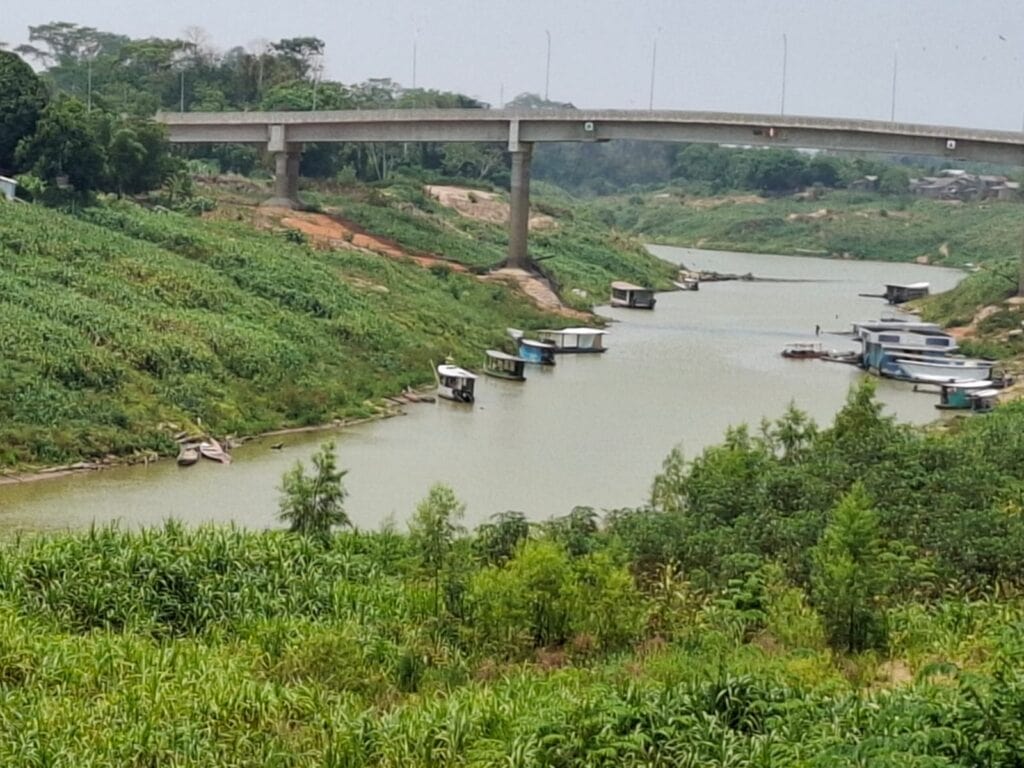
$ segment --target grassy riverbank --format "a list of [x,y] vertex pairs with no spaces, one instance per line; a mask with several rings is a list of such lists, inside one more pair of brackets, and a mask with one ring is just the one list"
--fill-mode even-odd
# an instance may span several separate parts
[[1024,411],[1012,407],[937,434],[903,428],[880,416],[869,389],[861,389],[826,430],[792,412],[756,436],[739,429],[689,463],[673,455],[655,482],[652,508],[610,512],[601,525],[587,508],[537,527],[511,512],[464,536],[456,507],[439,508],[444,536],[342,532],[326,542],[290,534],[176,526],[136,533],[102,530],[21,540],[0,549],[0,763],[13,765],[344,766],[753,766],[757,765],[1010,766],[1023,748],[1018,718],[1024,703],[1024,605],[1016,594],[1024,581],[1019,472]]
[[[432,381],[431,363],[450,355],[472,366],[485,348],[502,344],[507,326],[531,328],[570,322],[539,310],[514,288],[439,264],[428,269],[408,258],[307,244],[287,230],[262,231],[240,221],[209,221],[112,202],[71,215],[29,205],[0,205],[0,367],[0,466],[21,468],[145,452],[173,452],[172,435],[180,429],[199,428],[219,434],[250,434],[275,428],[374,415],[383,396]],[[476,253],[475,267],[494,260],[503,238],[500,226],[457,221],[455,213],[414,206],[409,188],[374,205],[350,200],[352,214],[369,229],[392,221],[389,237],[410,239],[409,250],[462,259]],[[568,217],[552,237],[565,292],[575,287],[602,298],[609,282],[622,271],[648,282],[661,281],[671,271],[630,241],[615,240]],[[595,268],[591,255],[605,252],[604,261]]]
[[600,198],[587,205],[596,218],[607,225],[654,242],[689,247],[762,253],[835,256],[908,262],[926,256],[931,263],[952,266],[1003,259],[1019,252],[1021,203],[994,201],[961,204],[907,197],[893,197],[837,190],[822,193],[817,199],[799,200],[792,197],[765,198],[753,195],[706,197],[671,194]]

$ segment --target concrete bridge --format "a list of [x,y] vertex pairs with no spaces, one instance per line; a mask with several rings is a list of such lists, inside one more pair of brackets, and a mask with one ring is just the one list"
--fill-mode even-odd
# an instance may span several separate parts
[[275,195],[266,203],[297,208],[299,159],[303,144],[310,142],[486,142],[506,144],[512,158],[510,204],[509,266],[528,266],[527,239],[531,153],[534,144],[546,142],[596,142],[621,139],[905,154],[914,154],[1024,166],[1024,133],[863,120],[771,115],[668,111],[574,110],[411,109],[298,112],[162,113],[156,119],[166,125],[173,143],[242,143],[262,146],[275,155]]

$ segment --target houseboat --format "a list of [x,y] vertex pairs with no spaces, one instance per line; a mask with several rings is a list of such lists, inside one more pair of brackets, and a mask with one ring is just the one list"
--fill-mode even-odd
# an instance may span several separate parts
[[781,354],[784,357],[790,359],[816,359],[824,357],[826,353],[823,349],[821,343],[805,342],[795,342],[786,345]]
[[526,381],[524,372],[526,360],[524,358],[508,354],[497,350],[489,349],[486,353],[484,373],[493,377],[516,381]]
[[476,375],[464,369],[449,363],[437,365],[438,395],[443,398],[457,402],[468,403],[474,402],[474,391]]
[[989,391],[995,392],[991,381],[984,380],[969,381],[939,384],[940,390],[940,399],[935,408],[941,409],[968,410],[973,408],[974,394]]
[[618,307],[646,309],[654,309],[656,302],[653,289],[639,286],[627,282],[617,281],[612,283],[610,305]]
[[911,284],[886,284],[884,298],[889,304],[901,304],[916,299],[925,297],[929,295],[930,284],[926,282],[920,282]]
[[551,366],[555,365],[555,354],[556,348],[554,342],[528,339],[520,337],[516,341],[519,356],[530,363]]
[[539,340],[551,342],[554,346],[554,353],[602,353],[607,350],[603,345],[603,337],[608,332],[599,329],[580,327],[557,330],[544,330],[538,331]]

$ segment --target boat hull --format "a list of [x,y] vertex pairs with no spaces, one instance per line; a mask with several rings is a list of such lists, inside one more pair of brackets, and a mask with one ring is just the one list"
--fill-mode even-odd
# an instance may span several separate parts
[[986,361],[969,361],[957,362],[937,360],[936,362],[911,361],[897,358],[885,372],[895,378],[916,379],[928,377],[950,381],[969,381],[990,379],[994,364]]

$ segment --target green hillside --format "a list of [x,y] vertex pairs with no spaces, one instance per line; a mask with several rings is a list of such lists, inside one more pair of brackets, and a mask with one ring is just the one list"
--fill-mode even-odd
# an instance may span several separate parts
[[[546,316],[509,288],[441,267],[430,268],[352,250],[314,250],[286,232],[261,232],[239,222],[211,222],[166,212],[151,212],[129,203],[109,203],[71,215],[29,205],[0,205],[0,467],[48,464],[141,451],[172,452],[171,434],[194,423],[216,434],[249,434],[276,427],[311,424],[375,413],[374,399],[432,381],[430,362],[450,355],[472,364],[484,348],[501,343],[508,325],[533,328],[560,322],[558,317]],[[615,257],[603,285],[628,264],[654,279],[667,268],[633,248]],[[425,211],[415,233],[438,226]],[[614,244],[595,235],[594,249],[614,249]]]

